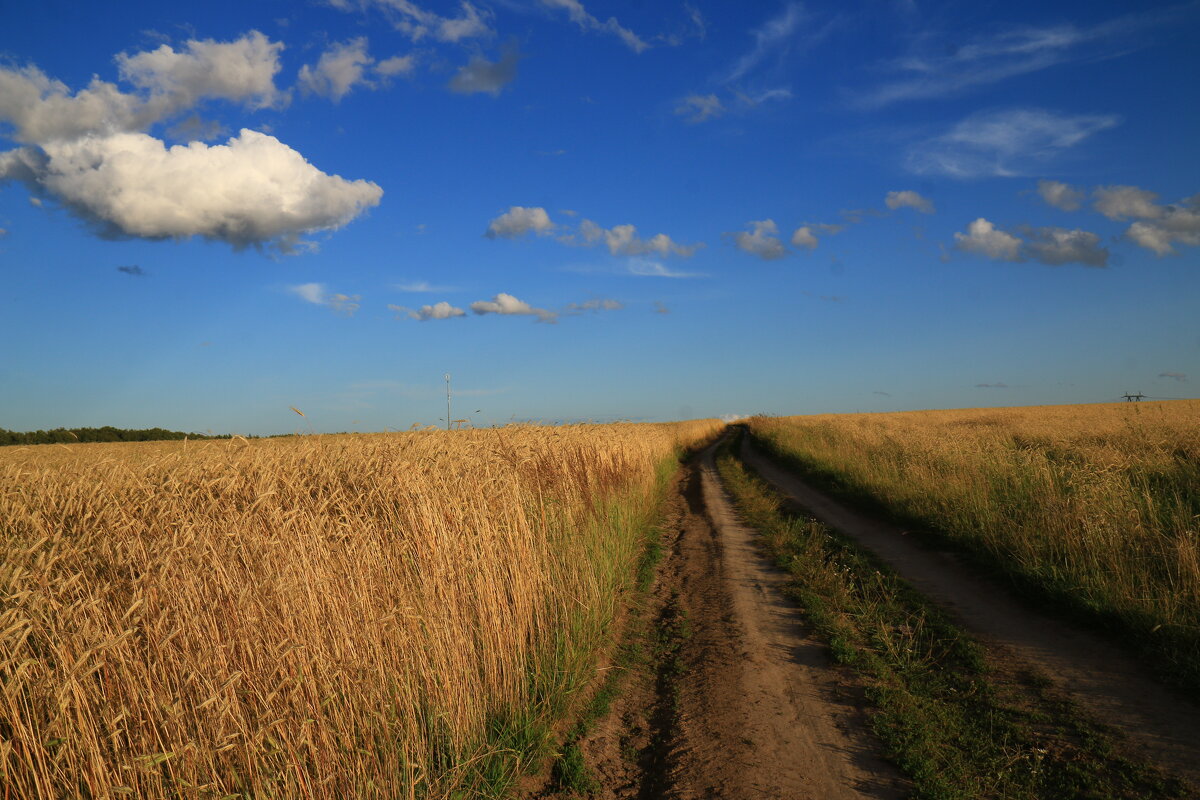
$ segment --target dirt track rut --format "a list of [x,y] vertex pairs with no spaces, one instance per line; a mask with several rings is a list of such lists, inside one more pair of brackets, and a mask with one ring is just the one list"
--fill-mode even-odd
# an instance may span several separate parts
[[766,458],[745,439],[740,454],[742,459],[779,490],[816,517],[873,551],[922,593],[954,614],[996,657],[1015,660],[1042,673],[1096,719],[1124,732],[1137,750],[1162,767],[1200,786],[1200,708],[1145,676],[1148,671],[1124,652],[1094,636],[1029,610],[1001,588],[976,575],[950,554],[923,549],[896,527],[864,515],[819,492]]

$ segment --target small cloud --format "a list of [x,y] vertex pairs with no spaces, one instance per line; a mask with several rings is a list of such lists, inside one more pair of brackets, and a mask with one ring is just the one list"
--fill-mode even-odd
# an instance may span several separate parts
[[566,306],[563,313],[571,315],[576,315],[589,311],[596,312],[604,310],[620,310],[624,308],[624,304],[619,301],[612,299],[593,299],[578,303],[571,303]]
[[416,293],[432,293],[449,292],[458,291],[453,287],[431,285],[428,281],[419,280],[405,283],[395,284],[393,286],[397,291]]
[[912,208],[921,213],[928,214],[935,213],[934,203],[913,190],[905,190],[903,191],[889,191],[885,198],[885,205],[890,210],[895,210],[906,207]]
[[1171,379],[1180,382],[1187,382],[1187,375],[1184,373],[1172,371],[1164,371],[1157,376],[1161,378]]
[[325,97],[337,103],[358,84],[373,86],[364,73],[374,64],[374,60],[367,52],[367,37],[359,37],[345,42],[332,44],[320,57],[315,66],[303,65],[299,71],[298,84],[304,92]]
[[543,207],[531,207],[511,206],[508,211],[490,221],[488,228],[484,235],[489,239],[502,238],[515,238],[532,232],[538,235],[547,235],[553,232],[555,226]]
[[453,306],[447,302],[443,301],[430,305],[424,305],[417,309],[412,309],[399,305],[389,304],[388,309],[397,313],[397,319],[407,318],[419,321],[440,320],[466,316],[465,310]]
[[461,67],[448,84],[451,91],[463,94],[486,93],[496,96],[510,83],[516,78],[517,66],[522,56],[515,47],[509,47],[498,61],[492,63],[481,56],[473,56],[467,64]]
[[1085,192],[1070,185],[1059,181],[1042,179],[1038,181],[1037,191],[1040,196],[1048,205],[1067,211],[1074,211],[1080,208],[1085,197]]
[[669,308],[663,303],[659,301],[655,301],[653,304],[653,313],[665,315],[671,313]]
[[627,272],[631,275],[649,277],[680,278],[693,278],[704,277],[703,273],[686,272],[670,269],[660,262],[649,259],[636,257],[628,260],[627,265]]
[[732,238],[736,247],[744,252],[757,256],[765,260],[773,260],[781,258],[786,255],[786,251],[781,241],[777,238],[778,228],[775,222],[770,219],[758,221],[751,221],[746,224],[752,228],[751,232],[742,231],[725,234]]
[[993,223],[981,217],[968,225],[967,234],[955,233],[956,248],[962,251],[984,256],[993,260],[1016,261],[1021,260],[1021,249],[1022,241],[1017,237],[997,229]]
[[678,116],[685,116],[688,123],[695,124],[719,117],[724,114],[726,110],[718,97],[714,94],[703,95],[693,94],[682,99],[676,106],[674,112]]
[[40,208],[43,206],[43,202],[41,198],[32,196],[28,198],[30,205]]
[[348,295],[341,293],[328,293],[324,284],[318,283],[308,283],[287,287],[287,291],[310,303],[327,306],[340,316],[351,317],[360,307],[361,295]]
[[631,224],[618,225],[606,230],[596,225],[589,220],[584,220],[581,224],[580,228],[586,242],[592,242],[602,237],[612,255],[636,256],[654,253],[664,257],[674,254],[690,258],[702,245],[682,245],[673,241],[669,236],[663,233],[656,234],[648,239],[643,239],[638,236],[636,227]]
[[379,62],[375,64],[374,69],[376,73],[384,77],[393,77],[397,75],[410,75],[416,67],[416,57],[412,54],[401,56],[394,56]]
[[819,242],[818,238],[813,234],[811,226],[806,225],[799,228],[793,233],[790,241],[793,246],[813,250],[818,246]]
[[1002,382],[997,382],[995,383],[980,383],[975,385],[976,388],[995,388],[1002,389],[1009,388],[1008,385]]
[[1158,197],[1156,193],[1136,187],[1119,185],[1097,187],[1093,193],[1095,210],[1112,220],[1139,219],[1154,219],[1162,216],[1165,209],[1155,203]]
[[1031,258],[1044,264],[1059,265],[1070,263],[1078,263],[1094,267],[1106,267],[1110,252],[1100,244],[1100,238],[1097,234],[1077,229],[1071,230],[1055,227],[1040,227],[1028,229],[1030,240],[1026,245],[1026,251]]
[[490,301],[479,301],[471,303],[470,310],[477,315],[495,314],[504,315],[529,315],[536,316],[539,322],[553,323],[557,321],[557,313],[548,310],[534,307],[510,294],[504,293],[499,293]]
[[144,276],[147,274],[139,265],[122,265],[115,268],[119,272],[138,277]]
[[875,390],[872,394],[881,396],[890,397],[893,395],[885,391]]

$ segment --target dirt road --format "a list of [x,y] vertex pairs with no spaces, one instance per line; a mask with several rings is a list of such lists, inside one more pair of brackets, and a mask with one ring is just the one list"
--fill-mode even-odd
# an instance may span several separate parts
[[746,437],[740,454],[743,460],[773,485],[813,515],[873,551],[926,596],[954,613],[962,625],[984,643],[992,659],[1013,662],[1039,671],[1095,718],[1125,733],[1136,750],[1161,767],[1200,786],[1200,708],[1146,677],[1147,670],[1125,653],[1097,637],[1031,611],[1003,589],[973,573],[952,555],[922,548],[899,529],[853,510],[812,488],[756,451]]
[[908,785],[895,768],[878,756],[879,744],[865,726],[854,692],[820,643],[807,634],[795,607],[778,590],[787,577],[758,553],[753,532],[741,525],[719,486],[711,448],[686,468],[668,510],[667,554],[656,591],[658,614],[686,629],[676,652],[677,662],[629,688],[617,702],[616,712],[580,745],[602,784],[600,798],[787,798],[791,799],[898,798],[908,795]]

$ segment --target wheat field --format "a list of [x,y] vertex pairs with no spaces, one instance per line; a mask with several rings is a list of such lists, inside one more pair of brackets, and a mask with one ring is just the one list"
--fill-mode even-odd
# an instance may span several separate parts
[[0,452],[0,797],[362,798],[437,798],[491,796],[504,792],[531,760],[544,756],[553,722],[569,709],[573,694],[588,680],[632,577],[659,490],[681,447],[695,444],[721,427],[713,422],[511,427],[475,431],[290,437],[282,439],[22,447]]
[[1120,627],[1180,679],[1200,690],[1200,401],[1186,401],[767,418],[754,418],[749,427],[768,448],[809,472],[912,523],[937,530],[1030,587]]

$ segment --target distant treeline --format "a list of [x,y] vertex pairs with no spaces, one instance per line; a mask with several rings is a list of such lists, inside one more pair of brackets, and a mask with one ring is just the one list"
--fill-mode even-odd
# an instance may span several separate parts
[[58,428],[48,431],[40,430],[29,432],[10,431],[0,428],[0,446],[9,445],[25,445],[86,442],[125,442],[194,439],[229,439],[230,435],[207,435],[166,430],[161,428],[141,429],[122,429],[108,426],[97,428]]

